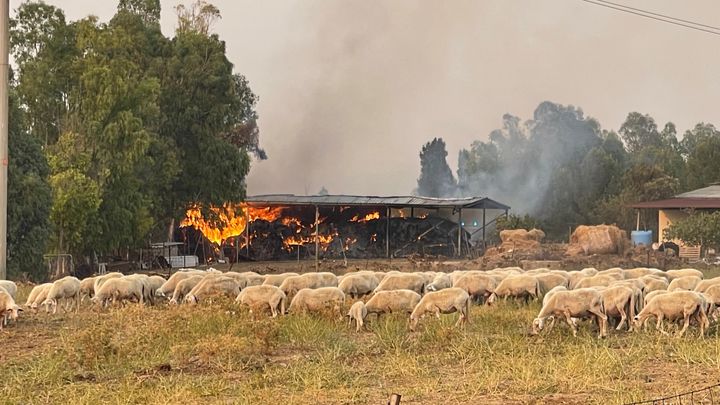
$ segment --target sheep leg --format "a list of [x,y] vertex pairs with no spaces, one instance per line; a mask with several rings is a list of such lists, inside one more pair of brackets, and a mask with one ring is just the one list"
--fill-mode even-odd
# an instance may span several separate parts
[[690,317],[691,314],[687,313],[684,313],[684,321],[683,328],[679,331],[677,336],[679,337],[683,336],[689,325]]
[[573,336],[576,337],[577,335],[577,326],[572,320],[571,313],[570,315],[569,311],[564,311],[563,314],[567,323],[569,324],[572,329],[573,333]]
[[617,308],[621,316],[620,322],[616,328],[617,331],[621,330],[627,320],[627,315],[625,310],[624,307],[620,306]]
[[657,318],[656,329],[660,331],[662,334],[667,335],[669,334],[664,330],[663,319],[664,315],[661,313],[657,315]]

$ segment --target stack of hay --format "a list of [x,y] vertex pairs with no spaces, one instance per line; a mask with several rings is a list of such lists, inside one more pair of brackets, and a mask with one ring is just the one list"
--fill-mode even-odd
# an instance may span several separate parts
[[502,230],[499,235],[502,243],[496,247],[488,249],[485,256],[492,256],[510,253],[514,256],[520,254],[524,257],[534,257],[542,252],[540,241],[545,237],[545,233],[541,230],[535,229],[528,231],[524,229],[515,229],[511,230]]
[[626,232],[613,225],[605,225],[589,226],[581,225],[575,230],[571,236],[570,243],[566,253],[569,256],[600,254],[623,254],[629,242]]

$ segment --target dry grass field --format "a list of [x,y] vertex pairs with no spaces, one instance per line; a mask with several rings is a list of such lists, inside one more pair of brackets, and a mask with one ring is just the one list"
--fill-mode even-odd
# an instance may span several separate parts
[[[0,403],[274,403],[278,401],[289,404],[384,404],[392,392],[403,394],[403,404],[468,403],[620,403],[671,394],[717,383],[720,379],[720,334],[715,324],[705,339],[700,339],[696,328],[683,338],[663,336],[653,330],[638,333],[616,332],[600,341],[585,323],[575,339],[566,325],[557,325],[549,334],[529,336],[530,323],[540,308],[537,302],[527,306],[503,302],[493,307],[472,307],[469,325],[464,329],[453,328],[457,315],[444,316],[442,320],[424,318],[417,332],[409,333],[406,316],[392,315],[376,321],[373,315],[366,331],[356,334],[346,321],[327,316],[290,315],[276,319],[251,315],[228,301],[194,307],[140,307],[136,305],[99,312],[86,306],[78,313],[50,315],[24,312],[20,321],[0,332],[2,373]],[[30,288],[23,287],[18,301],[23,302]]]

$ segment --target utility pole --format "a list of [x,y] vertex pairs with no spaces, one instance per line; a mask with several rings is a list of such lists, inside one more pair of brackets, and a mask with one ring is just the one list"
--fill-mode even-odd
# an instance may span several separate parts
[[0,280],[7,279],[7,206],[8,184],[8,166],[9,162],[8,145],[8,106],[9,68],[8,64],[9,60],[9,42],[8,38],[9,22],[9,0],[0,0]]

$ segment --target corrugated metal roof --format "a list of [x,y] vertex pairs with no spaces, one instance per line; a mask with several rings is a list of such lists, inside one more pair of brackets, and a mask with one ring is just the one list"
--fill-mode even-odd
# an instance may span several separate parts
[[407,207],[415,207],[438,208],[446,207],[451,208],[479,208],[509,210],[509,206],[488,198],[480,197],[456,198],[436,198],[412,196],[390,196],[386,197],[370,196],[336,195],[297,196],[290,194],[272,194],[268,195],[259,195],[246,197],[246,202],[255,205],[316,205],[325,206],[329,205],[350,206],[386,206],[398,208]]
[[665,209],[685,209],[689,208],[698,209],[720,209],[720,198],[671,198],[671,199],[643,202],[630,205],[631,208]]
[[674,197],[679,198],[720,198],[720,184],[715,184],[708,187],[703,188],[680,194]]

